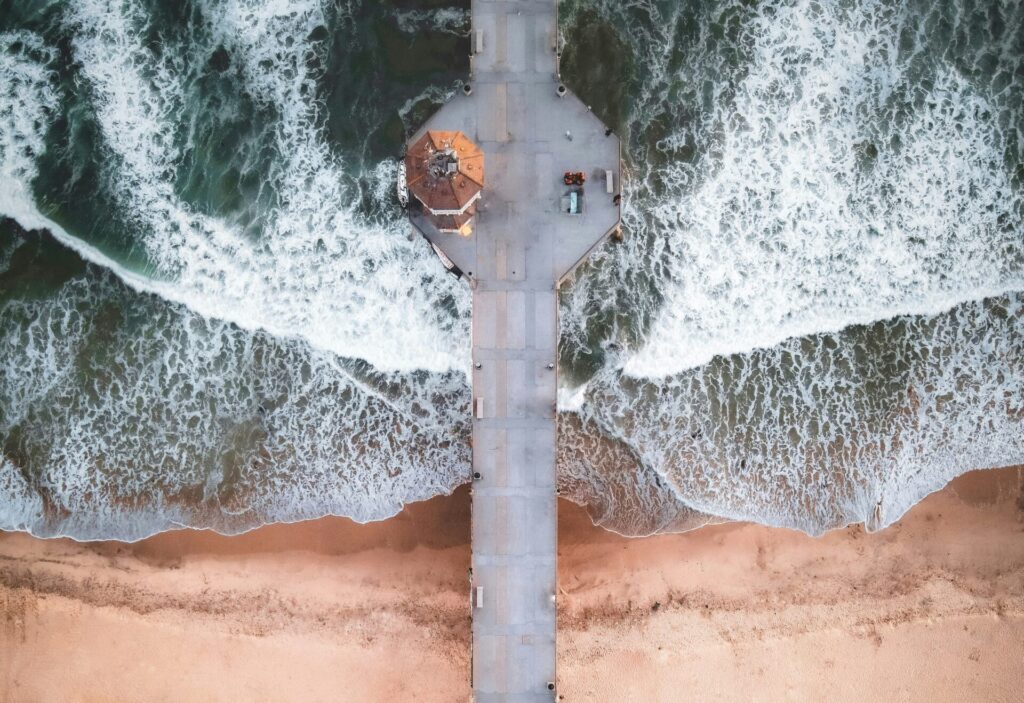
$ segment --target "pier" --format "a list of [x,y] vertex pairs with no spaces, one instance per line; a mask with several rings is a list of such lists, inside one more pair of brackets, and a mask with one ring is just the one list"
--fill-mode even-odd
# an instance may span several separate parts
[[[558,286],[619,224],[620,161],[619,141],[591,111],[559,82],[556,0],[472,0],[471,71],[467,89],[449,101],[410,139],[411,146],[430,132],[462,132],[483,151],[485,177],[468,234],[444,231],[429,214],[410,207],[411,221],[472,288],[472,412],[472,666],[471,679],[474,701],[552,701],[556,695],[557,506],[556,485]],[[564,173],[582,173],[587,182],[569,188]]]

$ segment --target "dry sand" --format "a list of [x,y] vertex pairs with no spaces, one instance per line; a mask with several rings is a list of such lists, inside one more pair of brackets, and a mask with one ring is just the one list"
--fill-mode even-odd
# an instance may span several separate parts
[[[627,541],[593,527],[579,509],[562,502],[560,520],[560,576],[559,693],[566,701],[797,700],[1015,701],[1024,698],[1024,471],[1014,469],[971,473],[921,503],[899,524],[872,536],[855,526],[815,539],[789,531],[737,524],[710,527],[690,534]],[[468,496],[463,489],[454,496],[414,505],[392,520],[363,527],[337,518],[261,529],[234,539],[191,530],[166,534],[132,545],[39,540],[20,534],[0,535],[0,701],[461,701],[468,700]]]

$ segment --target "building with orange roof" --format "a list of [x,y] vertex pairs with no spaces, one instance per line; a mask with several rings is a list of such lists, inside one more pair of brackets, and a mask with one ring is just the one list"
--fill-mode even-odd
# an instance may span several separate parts
[[407,190],[429,215],[429,219],[438,230],[468,236],[472,231],[472,220],[484,186],[484,155],[481,149],[461,131],[448,131],[430,130],[408,148],[404,161]]

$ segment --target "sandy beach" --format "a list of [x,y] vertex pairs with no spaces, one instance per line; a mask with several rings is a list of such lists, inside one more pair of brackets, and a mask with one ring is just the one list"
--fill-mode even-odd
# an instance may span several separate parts
[[[568,701],[764,700],[1018,701],[1024,688],[1024,470],[1006,469],[968,474],[925,500],[893,527],[869,536],[857,525],[815,539],[791,531],[744,524],[717,525],[688,534],[629,540],[593,527],[582,510],[563,502],[560,508],[559,698]],[[165,534],[132,545],[36,539],[23,534],[0,534],[0,702],[48,701],[468,701],[469,615],[467,596],[469,505],[465,489],[453,495],[410,506],[394,519],[366,526],[335,517],[294,525],[271,526],[234,538],[190,530]]]

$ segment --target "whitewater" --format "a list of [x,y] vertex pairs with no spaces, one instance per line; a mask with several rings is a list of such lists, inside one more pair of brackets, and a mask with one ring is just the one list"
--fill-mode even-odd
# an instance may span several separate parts
[[[135,539],[182,525],[235,533],[261,524],[337,514],[363,521],[387,518],[409,502],[451,492],[469,475],[469,293],[409,231],[391,194],[401,142],[429,109],[455,92],[459,75],[440,69],[469,27],[466,6],[413,10],[388,4],[206,0],[176,11],[156,3],[90,0],[15,10],[0,25],[0,214],[10,219],[0,233],[0,527],[81,538]],[[621,69],[622,99],[602,116],[624,135],[624,241],[604,247],[561,294],[559,481],[562,495],[586,506],[597,524],[629,536],[688,529],[719,519],[743,519],[819,533],[856,521],[878,530],[964,470],[1024,463],[1024,85],[1023,10],[1000,3],[765,3],[572,0],[561,4],[565,78],[600,111],[606,77],[590,75],[573,51],[597,53]],[[397,46],[425,51],[418,63],[394,58]]]

